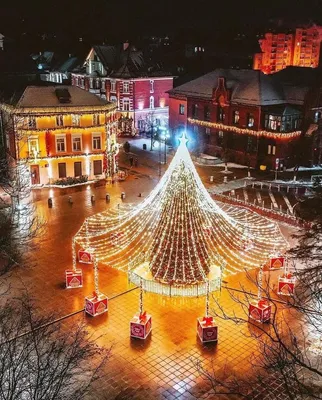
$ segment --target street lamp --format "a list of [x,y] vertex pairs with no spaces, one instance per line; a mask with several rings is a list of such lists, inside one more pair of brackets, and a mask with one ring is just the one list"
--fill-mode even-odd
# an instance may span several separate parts
[[167,130],[164,130],[160,136],[160,145],[161,147],[161,142],[163,139],[164,143],[164,164],[166,164],[166,159],[167,147],[166,149],[167,139],[171,138],[170,137],[170,135],[169,135]]

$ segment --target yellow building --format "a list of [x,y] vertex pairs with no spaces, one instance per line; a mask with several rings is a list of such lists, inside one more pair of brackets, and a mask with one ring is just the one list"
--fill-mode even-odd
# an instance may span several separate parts
[[69,177],[82,179],[86,177],[90,180],[103,178],[114,174],[117,168],[115,159],[118,149],[116,138],[117,123],[115,119],[116,105],[99,98],[93,94],[74,86],[52,86],[44,87],[28,86],[16,104],[2,104],[2,123],[8,155],[19,162],[26,162],[29,167],[31,184],[34,185],[53,184],[58,180],[63,180]]

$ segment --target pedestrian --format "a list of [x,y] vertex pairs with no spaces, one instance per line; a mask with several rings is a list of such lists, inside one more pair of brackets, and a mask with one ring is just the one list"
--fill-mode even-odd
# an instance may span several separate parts
[[130,157],[129,162],[130,160],[130,165],[132,168],[133,164],[133,160],[134,161],[133,157]]
[[138,158],[135,158],[134,162],[134,166],[137,167],[138,167]]

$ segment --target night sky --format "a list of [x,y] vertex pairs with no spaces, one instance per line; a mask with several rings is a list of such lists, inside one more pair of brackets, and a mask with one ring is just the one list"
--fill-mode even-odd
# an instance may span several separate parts
[[123,40],[130,36],[167,34],[174,35],[180,38],[190,38],[214,40],[222,40],[223,34],[232,35],[239,31],[250,31],[262,28],[273,18],[282,19],[292,22],[299,20],[305,22],[312,20],[318,23],[322,23],[322,0],[272,0],[265,3],[257,0],[231,1],[200,0],[196,1],[168,0],[162,0],[158,2],[151,0],[76,0],[49,0],[45,2],[16,0],[12,2],[0,2],[1,28],[8,36],[18,36],[25,32],[32,35],[39,34],[43,32],[55,34],[72,39],[81,36],[87,37],[91,40]]

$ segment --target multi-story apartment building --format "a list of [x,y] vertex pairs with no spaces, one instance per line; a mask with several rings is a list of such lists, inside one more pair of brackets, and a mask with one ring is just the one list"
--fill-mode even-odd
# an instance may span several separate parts
[[318,67],[320,54],[320,45],[322,38],[322,27],[316,26],[315,25],[308,28],[297,28],[295,33],[266,33],[264,38],[259,40],[261,52],[254,55],[253,70],[260,70],[267,74],[274,73],[283,69],[289,66],[297,66],[314,68]]
[[87,175],[89,179],[96,179],[111,175],[116,171],[116,163],[115,159],[118,149],[116,141],[115,105],[79,88],[70,86],[48,86],[42,87],[28,86],[16,103],[1,103],[1,110],[2,124],[8,157],[18,163],[24,162],[28,166],[30,175],[30,184],[35,185],[52,183],[56,180],[68,177],[76,177]]
[[138,132],[146,130],[147,120],[151,120],[151,114],[156,125],[168,126],[168,96],[167,91],[173,87],[173,76],[163,71],[155,65],[150,65],[144,60],[143,53],[127,43],[122,46],[94,46],[91,50],[86,59],[84,65],[83,70],[72,73],[72,85],[80,87],[104,99],[116,103],[117,107],[118,131],[123,134],[134,135]]
[[[169,93],[169,122],[170,132],[175,136],[186,129],[193,142],[197,144],[196,151],[219,157],[223,159],[258,168],[263,165],[270,169],[286,167],[290,167],[296,164],[300,156],[307,161],[314,162],[316,157],[312,152],[312,134],[317,128],[316,122],[321,116],[321,105],[309,103],[310,93],[315,87],[317,70],[290,67],[273,75],[266,75],[259,71],[247,70],[218,69],[201,77],[173,89]],[[305,133],[311,136],[309,143],[305,137]],[[300,154],[298,145],[301,139],[305,139],[301,143]]]

